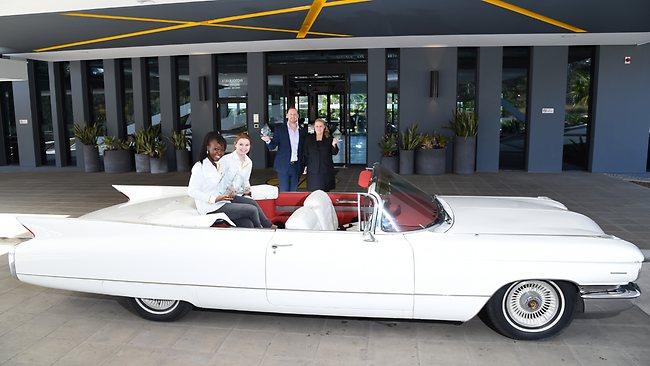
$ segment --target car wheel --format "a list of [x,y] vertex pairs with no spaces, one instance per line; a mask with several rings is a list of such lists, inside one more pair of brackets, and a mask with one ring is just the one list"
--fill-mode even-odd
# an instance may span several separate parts
[[521,340],[536,340],[551,337],[562,331],[573,319],[576,301],[577,291],[573,285],[568,283],[545,280],[525,280],[506,285],[497,291],[488,302],[484,310],[490,325],[499,333],[510,338]]
[[192,309],[192,304],[178,300],[169,300],[145,298],[131,298],[130,301],[136,312],[142,317],[149,320],[158,321],[173,321],[180,318]]

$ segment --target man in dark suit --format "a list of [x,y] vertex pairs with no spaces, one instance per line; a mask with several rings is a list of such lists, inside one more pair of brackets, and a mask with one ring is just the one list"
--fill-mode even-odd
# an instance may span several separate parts
[[273,138],[272,139],[267,136],[262,136],[262,140],[266,142],[268,148],[272,150],[277,147],[278,149],[274,162],[274,168],[278,175],[280,192],[287,191],[297,191],[299,179],[303,170],[301,158],[303,154],[303,147],[306,135],[305,130],[300,128],[298,122],[299,116],[296,108],[290,108],[287,112],[287,123],[276,127]]

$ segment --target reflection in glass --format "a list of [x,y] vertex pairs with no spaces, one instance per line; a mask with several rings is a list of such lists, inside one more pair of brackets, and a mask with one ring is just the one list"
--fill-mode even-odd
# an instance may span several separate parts
[[217,56],[218,100],[218,104],[220,116],[220,130],[227,142],[227,151],[230,152],[234,150],[234,140],[236,135],[240,133],[248,131],[247,124],[247,63],[245,54],[226,54]]
[[386,122],[385,133],[397,133],[399,130],[399,55],[399,49],[388,49],[386,55]]
[[15,118],[13,97],[12,82],[0,82],[0,120],[3,124],[3,128],[5,145],[5,152],[6,164],[11,165],[19,164],[19,158]]
[[61,84],[62,104],[62,122],[65,126],[65,133],[64,140],[66,145],[65,148],[69,150],[68,159],[65,165],[76,165],[76,150],[74,134],[73,130],[74,122],[72,108],[72,96],[71,87],[70,66],[70,62],[62,62],[57,65],[61,68],[62,86]]
[[34,61],[36,84],[37,101],[38,105],[37,109],[39,116],[39,139],[41,158],[41,164],[46,165],[54,165],[56,153],[53,131],[53,127],[51,111],[49,75],[48,66],[47,62],[38,61]]
[[[88,76],[88,87],[90,95],[91,107],[91,123],[95,124],[101,127],[101,132],[105,131],[106,112],[105,105],[104,82],[104,77],[103,60],[93,60],[87,62]],[[100,136],[98,140],[100,144],[103,140],[103,136]],[[103,155],[103,149],[99,149],[100,155]]]
[[191,114],[190,91],[189,60],[189,56],[177,56],[176,61],[177,89],[177,101],[179,108],[179,128],[187,135],[191,135]]
[[349,113],[348,136],[349,134],[349,160],[350,164],[361,164],[366,165],[367,159],[367,73],[352,73],[350,76]]
[[478,49],[473,47],[462,47],[458,49],[458,57],[457,66],[458,70],[457,79],[457,108],[464,111],[475,112],[476,106],[476,91],[477,69]]
[[155,57],[146,58],[147,80],[147,85],[149,109],[150,122],[152,126],[160,124],[161,120],[160,109],[160,103],[159,72],[158,59]]
[[286,98],[284,95],[284,84],[282,75],[268,75],[267,80],[268,111],[268,123],[271,125],[284,122],[285,114],[287,107],[286,102]]
[[500,169],[521,170],[525,169],[527,129],[527,109],[528,79],[530,60],[529,47],[503,47],[503,62],[501,108],[500,129],[500,152],[499,163]]
[[569,47],[567,83],[563,147],[563,170],[586,170],[588,166],[589,150],[590,110],[592,90],[594,47],[588,46]]
[[122,80],[122,87],[121,94],[123,110],[123,125],[127,135],[131,135],[135,133],[134,110],[133,83],[133,76],[131,59],[120,59],[120,65]]

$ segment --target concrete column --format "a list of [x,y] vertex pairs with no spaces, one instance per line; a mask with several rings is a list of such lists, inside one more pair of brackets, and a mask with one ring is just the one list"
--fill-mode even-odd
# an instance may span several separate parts
[[[530,87],[528,117],[529,121],[528,130],[528,137],[527,170],[531,172],[558,172],[562,171],[563,146],[568,58],[568,47],[564,46],[552,47],[533,47],[531,52]],[[549,112],[553,108],[553,113],[542,113],[543,107]]]
[[[650,45],[640,46],[599,46],[597,50],[592,115],[592,133],[589,171],[598,172],[640,173],[646,172],[646,164],[648,153],[648,136],[650,125],[650,118],[645,107],[650,99]],[[631,57],[631,63],[626,65],[624,61],[627,56]]]
[[[197,161],[201,152],[203,139],[208,132],[216,130],[217,113],[216,102],[216,69],[215,64],[216,60],[213,55],[189,55],[190,82],[190,98],[192,109],[192,152],[194,161]],[[205,100],[200,100],[199,95],[199,85],[201,77],[205,77],[207,81],[207,85],[205,93]]]
[[122,78],[119,59],[103,59],[104,75],[104,87],[106,110],[106,129],[107,135],[122,138],[126,135],[123,112],[122,87]]
[[41,164],[38,128],[38,116],[36,107],[37,99],[36,83],[34,65],[34,61],[28,61],[28,81],[13,82],[13,87],[14,107],[16,122],[17,137],[20,160],[20,166],[25,167],[35,167]]
[[[444,128],[449,122],[456,107],[457,69],[457,48],[402,48],[400,52],[399,100],[400,106],[400,130],[405,131],[411,124],[419,123],[421,132],[435,132],[444,134],[452,137],[451,131]],[[439,81],[438,86],[439,94],[438,98],[430,98],[430,72],[435,70],[439,71]],[[446,154],[448,172],[452,169],[453,147],[451,142]]]
[[[175,58],[168,56],[158,57],[159,73],[159,77],[161,113],[161,126],[163,135],[171,137],[172,133],[179,130],[179,110],[177,94],[177,75]],[[167,140],[166,160],[170,171],[176,171],[176,162],[175,149],[171,141]]]
[[[260,52],[255,52],[251,53],[247,53],[248,99],[247,104],[247,114],[248,132],[252,140],[250,156],[254,167],[259,168],[266,167],[266,149],[265,144],[261,139],[260,128],[267,121],[266,108],[266,65],[264,53]],[[257,114],[257,123],[253,118]]]
[[[71,61],[70,64],[71,91],[72,95],[72,99],[73,119],[74,123],[84,126],[91,121],[91,108],[89,94],[88,90],[86,61]],[[83,170],[84,166],[83,150],[80,143],[77,141],[75,153],[76,155],[77,166]]]
[[367,116],[368,120],[367,141],[367,161],[368,167],[380,160],[382,154],[378,144],[385,132],[386,118],[386,49],[382,48],[368,50],[368,97]]
[[145,128],[150,126],[151,120],[150,122],[148,99],[146,62],[145,58],[132,58],[133,86],[134,118],[135,128],[136,130]]
[[52,116],[54,144],[55,148],[55,166],[62,167],[66,165],[69,159],[69,150],[66,141],[66,128],[63,109],[63,85],[61,68],[59,63],[49,62],[48,64],[50,91],[50,99]]
[[476,170],[480,172],[497,172],[499,167],[500,129],[500,105],[501,101],[503,50],[502,47],[480,47],[478,54],[477,101],[477,114],[479,123],[478,128],[477,141]]

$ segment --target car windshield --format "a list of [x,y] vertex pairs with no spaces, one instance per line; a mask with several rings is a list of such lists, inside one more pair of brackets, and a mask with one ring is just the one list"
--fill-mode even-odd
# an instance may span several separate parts
[[400,232],[417,230],[430,227],[439,223],[443,220],[445,214],[439,202],[432,196],[424,192],[403,178],[389,170],[376,164],[374,171],[375,192],[380,196],[383,202],[381,209],[381,220],[382,230],[388,232]]

